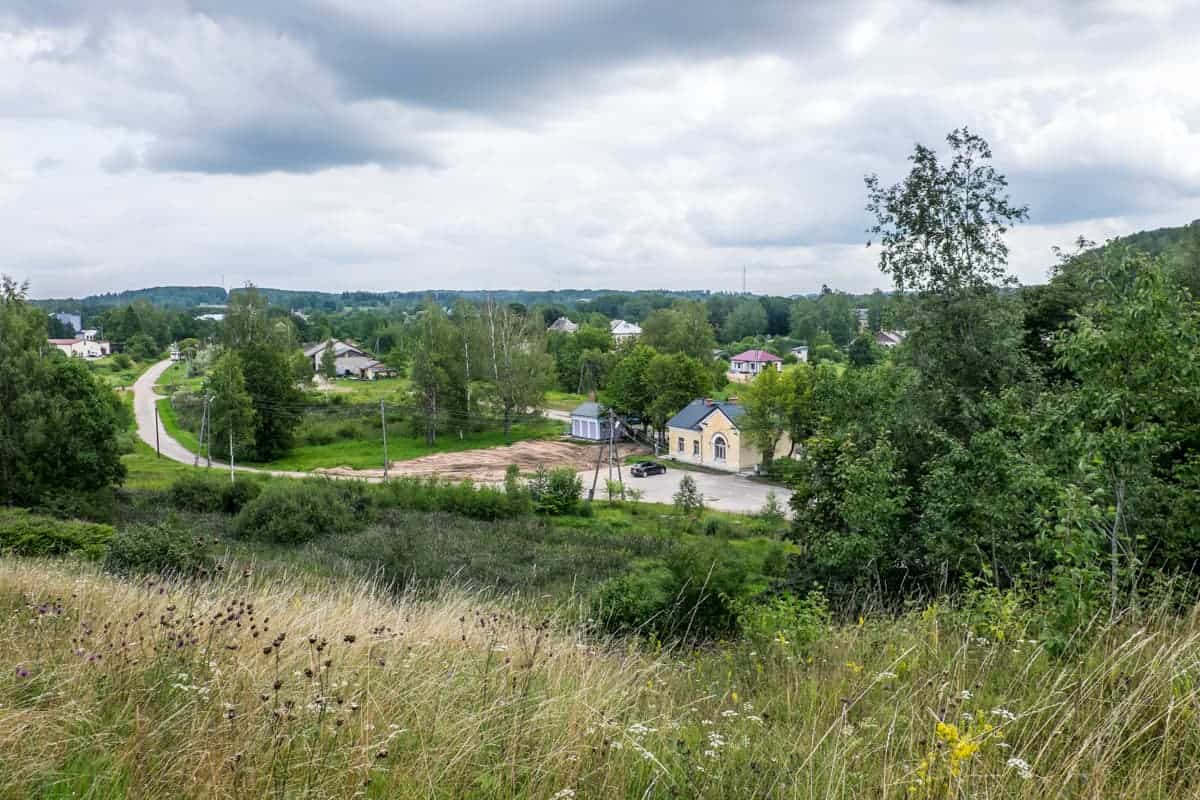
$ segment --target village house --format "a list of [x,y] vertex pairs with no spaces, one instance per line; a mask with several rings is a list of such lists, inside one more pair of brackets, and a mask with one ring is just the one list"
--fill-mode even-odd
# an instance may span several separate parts
[[579,325],[573,322],[565,316],[560,316],[546,330],[550,332],[575,333],[578,329]]
[[641,335],[642,329],[637,325],[620,319],[610,321],[610,331],[615,343],[619,345],[637,338]]
[[755,349],[745,351],[732,357],[727,377],[729,381],[743,383],[750,382],[759,374],[766,369],[772,368],[782,372],[783,361],[780,357],[766,351]]
[[[696,399],[667,422],[668,448],[670,457],[678,461],[734,472],[752,470],[762,463],[762,454],[739,429],[738,422],[745,414],[745,408],[736,402],[705,399]],[[786,432],[777,444],[775,457],[785,457],[791,450],[791,443]]]
[[99,340],[97,330],[87,330],[72,339],[48,339],[48,343],[56,347],[68,356],[89,359],[98,359],[111,354],[111,344],[107,341]]
[[791,348],[790,352],[796,358],[798,362],[807,363],[809,359],[809,346],[798,346]]
[[899,346],[906,339],[907,331],[881,331],[875,334],[875,342],[878,346],[886,348],[893,348]]
[[572,437],[591,441],[607,441],[609,437],[609,415],[603,412],[599,403],[589,401],[581,404],[572,411],[570,416],[571,430]]
[[395,377],[397,373],[395,369],[381,362],[364,350],[352,344],[339,340],[332,340],[312,345],[304,350],[304,355],[312,361],[314,372],[320,372],[322,358],[327,347],[332,346],[334,355],[335,373],[336,377],[353,377],[371,380],[386,377]]

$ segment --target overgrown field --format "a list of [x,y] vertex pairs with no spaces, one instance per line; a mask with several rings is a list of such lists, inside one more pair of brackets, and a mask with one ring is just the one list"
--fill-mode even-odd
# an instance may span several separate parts
[[535,616],[511,597],[443,589],[396,597],[362,581],[324,580],[305,574],[267,579],[230,563],[216,580],[195,583],[119,580],[74,562],[4,559],[0,572],[0,797],[529,797],[922,797],[1187,797],[1199,792],[1200,616],[1152,614],[1103,626],[1071,660],[1055,660],[1017,627],[997,628],[1004,640],[973,635],[969,616],[936,607],[826,630],[806,647],[781,640],[674,652],[598,636],[588,622],[566,623],[567,611]]

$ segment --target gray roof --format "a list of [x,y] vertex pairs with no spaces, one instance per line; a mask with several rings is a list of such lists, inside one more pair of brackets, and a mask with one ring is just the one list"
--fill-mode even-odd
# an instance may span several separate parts
[[601,407],[599,403],[590,401],[582,403],[571,412],[571,417],[580,417],[598,419],[601,415]]
[[699,429],[701,422],[719,408],[736,426],[738,418],[745,414],[745,409],[741,404],[722,401],[707,401],[703,399],[696,399],[689,404],[666,423],[668,427]]

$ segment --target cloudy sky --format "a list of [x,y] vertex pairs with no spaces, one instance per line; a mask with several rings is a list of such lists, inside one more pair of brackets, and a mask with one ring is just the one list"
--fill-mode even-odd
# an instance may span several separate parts
[[739,289],[744,266],[750,290],[793,294],[831,285],[855,291],[887,286],[865,244],[864,172],[898,181],[914,142],[939,143],[948,130],[966,124],[987,137],[1016,200],[1031,207],[1031,221],[1011,236],[1013,270],[1027,283],[1043,278],[1052,245],[1189,221],[1200,216],[1200,4],[1154,0],[1077,0],[1016,2],[689,0],[0,0],[0,270],[31,280],[33,296],[59,296],[163,284],[255,284],[310,289],[537,288],[583,287]]

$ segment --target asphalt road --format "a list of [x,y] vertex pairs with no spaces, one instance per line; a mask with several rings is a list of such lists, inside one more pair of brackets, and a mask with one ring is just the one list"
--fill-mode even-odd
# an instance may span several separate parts
[[[714,474],[675,468],[669,460],[657,459],[667,467],[667,473],[640,478],[630,477],[627,464],[622,466],[626,485],[644,491],[642,501],[670,504],[684,474],[691,475],[704,496],[706,506],[711,509],[739,513],[752,513],[760,511],[766,503],[768,493],[774,491],[779,502],[786,511],[791,492],[787,489],[773,486],[735,474]],[[606,499],[605,487],[608,471],[606,467],[602,467],[596,490],[596,498]],[[594,471],[580,472],[584,482],[585,493],[591,487]]]

